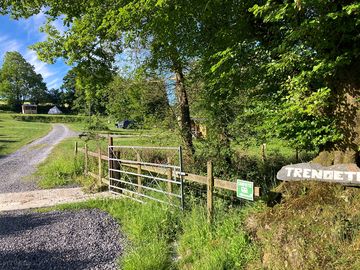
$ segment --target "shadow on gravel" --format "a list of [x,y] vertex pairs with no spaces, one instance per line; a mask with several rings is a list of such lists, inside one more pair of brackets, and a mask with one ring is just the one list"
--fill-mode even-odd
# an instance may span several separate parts
[[[60,251],[62,252],[54,251],[50,252],[45,250],[37,250],[29,252],[21,251],[4,252],[0,252],[0,269],[13,270],[36,270],[45,270],[54,269],[58,270],[87,269],[92,269],[96,267],[99,263],[98,261],[96,264],[88,260],[82,260],[76,259],[76,252],[72,252]],[[63,258],[72,258],[67,260]]]
[[119,231],[119,228],[115,220],[102,211],[93,209],[95,210],[87,210],[39,213],[25,212],[8,212],[0,215],[0,270],[50,270],[54,269],[65,270],[113,270],[117,269],[116,260],[122,253],[124,240]]
[[57,217],[49,217],[47,216],[43,217],[27,215],[13,216],[4,215],[0,215],[0,238],[10,235],[20,233],[23,231],[30,230],[40,226],[48,225],[53,223],[57,221]]

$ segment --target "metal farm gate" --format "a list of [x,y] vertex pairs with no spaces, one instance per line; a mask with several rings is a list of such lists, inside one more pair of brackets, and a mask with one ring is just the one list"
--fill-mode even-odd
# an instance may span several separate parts
[[183,178],[185,174],[183,172],[182,151],[181,147],[151,147],[129,146],[118,146],[108,145],[109,169],[109,191],[113,193],[122,195],[141,202],[145,199],[149,199],[175,206],[183,209],[184,205],[184,193]]

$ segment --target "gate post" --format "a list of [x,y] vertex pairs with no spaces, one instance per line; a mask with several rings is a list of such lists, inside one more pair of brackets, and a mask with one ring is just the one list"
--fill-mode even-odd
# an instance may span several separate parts
[[110,135],[108,138],[108,168],[109,186],[109,191],[111,190],[111,186],[112,182],[111,178],[113,178],[113,172],[111,170],[113,167],[113,161],[111,160],[113,157],[113,152],[111,147],[113,146],[113,139]]
[[212,161],[208,161],[207,164],[207,207],[208,219],[208,223],[210,223],[212,222],[213,212],[213,192],[214,184],[213,169],[213,165]]
[[98,148],[98,175],[99,187],[101,187],[102,183],[102,166],[101,151],[101,147],[99,143]]
[[84,165],[84,172],[87,177],[88,173],[88,147],[86,142],[84,148],[85,151],[83,152],[85,152],[84,155],[85,160]]
[[179,154],[180,170],[180,185],[181,201],[181,209],[184,210],[184,192],[183,169],[183,163],[182,148],[183,147],[179,146]]

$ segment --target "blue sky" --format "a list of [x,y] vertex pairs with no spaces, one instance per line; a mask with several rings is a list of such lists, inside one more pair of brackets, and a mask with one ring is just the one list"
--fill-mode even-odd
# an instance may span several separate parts
[[[46,39],[46,35],[40,32],[39,28],[46,20],[44,12],[26,19],[14,20],[7,16],[0,15],[0,67],[1,67],[5,53],[8,51],[19,51],[29,63],[35,67],[35,71],[41,74],[49,90],[52,88],[59,88],[62,84],[63,78],[71,67],[67,66],[60,58],[55,64],[48,64],[43,62],[38,59],[35,52],[28,47],[38,42]],[[143,51],[137,53],[127,48],[124,52],[118,55],[116,64],[120,70],[120,74],[124,75],[128,72],[134,69],[137,65],[138,60],[141,62],[149,52]],[[53,24],[60,32],[65,32],[65,28],[60,20],[56,20]],[[169,80],[168,91],[170,101],[174,99],[173,92],[173,82]]]
[[[38,60],[36,53],[28,48],[29,46],[46,38],[46,35],[42,33],[37,29],[45,22],[45,15],[41,13],[28,19],[13,20],[8,16],[0,16],[0,65],[2,65],[4,56],[7,51],[19,51],[27,61],[35,67],[35,71],[42,75],[49,89],[53,88],[57,88],[61,86],[63,77],[65,76],[70,67],[65,64],[62,60],[58,60],[54,65],[47,64]],[[56,21],[55,25],[58,29],[63,30],[62,22]]]

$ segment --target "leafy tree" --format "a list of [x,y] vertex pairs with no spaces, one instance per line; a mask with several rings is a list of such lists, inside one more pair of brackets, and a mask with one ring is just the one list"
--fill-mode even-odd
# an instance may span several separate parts
[[[194,151],[190,127],[190,114],[186,89],[185,74],[188,59],[196,54],[192,44],[193,35],[200,29],[191,13],[195,5],[190,1],[160,1],[156,0],[146,1],[101,1],[97,0],[87,1],[78,1],[75,6],[72,1],[43,0],[34,2],[30,1],[19,2],[15,1],[10,1],[0,4],[0,12],[10,13],[16,18],[22,16],[26,17],[37,13],[44,7],[49,18],[49,23],[42,28],[48,35],[48,39],[35,45],[34,47],[42,59],[51,62],[58,57],[64,57],[69,64],[75,64],[87,74],[96,75],[91,69],[96,66],[103,66],[111,70],[115,61],[115,56],[122,51],[123,45],[134,48],[143,47],[150,52],[147,56],[148,63],[153,67],[162,67],[175,73],[177,99],[181,133],[185,143],[190,152]],[[63,36],[51,25],[50,21],[60,16],[69,28]]]
[[105,89],[108,101],[106,106],[108,114],[119,120],[130,119],[135,121],[140,124],[160,125],[169,114],[169,106],[164,82],[156,78],[150,78],[146,79],[141,76],[136,76],[133,78],[124,78],[117,75],[114,79]]
[[73,110],[74,104],[76,98],[75,93],[76,95],[76,76],[75,71],[72,69],[68,71],[68,72],[63,79],[63,83],[60,88],[62,94],[61,98],[62,102],[63,105],[67,104],[68,107],[72,110]]
[[104,66],[112,70],[116,55],[121,51],[123,46],[145,49],[146,60],[151,68],[170,70],[175,74],[176,93],[182,133],[187,149],[193,149],[189,125],[190,117],[186,77],[193,62],[198,62],[198,71],[201,88],[200,108],[205,111],[211,125],[216,132],[213,141],[221,135],[220,146],[230,149],[230,142],[247,134],[264,141],[269,133],[285,139],[297,148],[322,150],[319,161],[324,163],[354,162],[358,156],[359,130],[358,100],[359,80],[359,22],[360,4],[356,1],[267,1],[239,1],[235,0],[215,1],[169,1],[165,0],[117,1],[104,0],[78,1],[76,6],[69,1],[42,0],[21,2],[12,0],[0,4],[0,11],[17,16],[27,16],[38,13],[42,7],[47,7],[47,13],[52,21],[63,13],[64,23],[70,27],[63,36],[48,23],[43,30],[49,34],[48,40],[35,46],[42,59],[52,60],[58,57],[65,57],[69,63],[77,63],[82,70],[95,77],[95,67]]
[[326,164],[355,162],[358,154],[359,132],[358,110],[359,106],[358,102],[360,81],[358,76],[360,64],[358,29],[358,24],[360,20],[360,4],[356,1],[336,1],[330,2],[316,1],[276,2],[270,1],[265,5],[255,5],[250,11],[261,20],[262,28],[266,29],[267,33],[262,33],[260,43],[270,52],[271,60],[265,65],[267,78],[277,82],[278,90],[275,94],[281,97],[281,101],[276,118],[277,128],[281,136],[288,139],[303,148],[309,148],[319,147],[323,150],[317,161]]
[[209,33],[202,31],[201,39],[211,45],[204,47],[201,60],[204,85],[203,92],[204,106],[213,125],[230,140],[238,138],[244,134],[255,135],[264,140],[268,134],[275,135],[287,140],[296,148],[322,150],[317,161],[326,164],[355,162],[358,155],[359,131],[358,99],[359,79],[358,26],[360,7],[359,1],[335,1],[331,2],[317,1],[259,1],[257,5],[252,1],[229,1],[231,8],[222,8],[214,1],[208,4],[208,10],[200,19],[199,24],[210,29]]
[[33,66],[26,61],[19,52],[7,52],[4,58],[3,65],[0,71],[0,95],[7,99],[9,105],[15,110],[19,110],[23,102],[27,100],[33,103],[37,104],[46,98],[46,86],[41,75],[36,73]]
[[47,101],[53,104],[58,105],[62,105],[62,92],[58,89],[53,88],[49,90],[47,94],[48,94],[48,96]]

